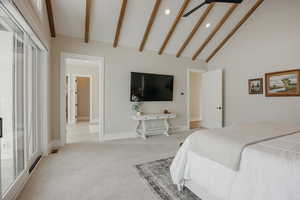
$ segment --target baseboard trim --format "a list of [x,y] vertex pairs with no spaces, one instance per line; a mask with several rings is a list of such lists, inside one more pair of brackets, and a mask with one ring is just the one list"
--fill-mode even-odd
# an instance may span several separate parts
[[[136,138],[139,136],[135,133],[137,132],[131,131],[133,132],[121,132],[117,133],[105,134],[101,139],[101,141],[108,141],[112,140],[129,139]],[[175,133],[185,131],[189,130],[187,125],[180,125],[178,126],[170,127],[170,133]]]
[[[138,136],[135,131],[130,131],[126,132],[117,132],[113,133],[105,134],[101,138],[101,142],[104,141],[116,140],[125,139],[137,138]],[[189,130],[187,125],[180,125],[176,126],[170,127],[170,131],[168,132],[173,133],[180,132]],[[48,152],[51,153],[52,150],[55,149],[62,147],[62,142],[59,140],[52,140],[48,148]]]
[[189,121],[192,122],[201,122],[203,120],[201,119],[193,118]]
[[137,134],[134,132],[121,132],[117,133],[105,134],[101,139],[101,141],[118,140],[123,139],[137,138]]
[[188,131],[189,129],[187,125],[179,125],[177,126],[171,127],[170,129],[170,133],[182,132],[183,131]]
[[29,179],[30,176],[29,175],[27,171],[28,170],[24,171],[22,175],[21,174],[19,178],[18,179],[18,180],[14,186],[10,188],[6,194],[4,194],[4,196],[3,200],[16,200],[18,196],[21,192],[25,186],[25,185]]
[[77,117],[77,121],[89,121],[90,119],[90,117],[86,116],[80,116],[82,117]]

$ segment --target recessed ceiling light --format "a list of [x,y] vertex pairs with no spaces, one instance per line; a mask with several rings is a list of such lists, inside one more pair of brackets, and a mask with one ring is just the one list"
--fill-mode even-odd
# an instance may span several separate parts
[[164,11],[165,15],[169,15],[171,11],[169,10],[171,9],[165,9],[165,13]]
[[212,25],[209,23],[208,23],[204,26],[207,28],[208,28]]

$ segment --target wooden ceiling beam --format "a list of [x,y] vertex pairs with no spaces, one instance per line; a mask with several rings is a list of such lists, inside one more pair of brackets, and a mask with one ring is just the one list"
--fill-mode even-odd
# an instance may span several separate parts
[[176,55],[177,59],[178,58],[180,57],[182,53],[193,38],[196,33],[205,20],[212,9],[215,5],[215,3],[210,3],[212,4],[209,4],[204,12],[201,16],[191,32],[184,42],[181,46]]
[[221,28],[232,14],[236,8],[237,8],[238,4],[234,4],[230,6],[230,7],[223,17],[216,26],[206,39],[204,42],[195,53],[192,58],[194,60],[196,59],[209,43],[213,38],[216,34]]
[[210,55],[206,60],[207,64],[217,53],[229,40],[239,29],[248,19],[255,11],[263,2],[265,0],[257,0],[257,2],[255,4],[245,15],[239,22],[231,31],[226,37],[217,47]]
[[161,2],[161,0],[156,0],[155,4],[152,11],[150,18],[148,22],[148,24],[144,33],[144,35],[142,41],[140,45],[139,50],[141,52],[143,51],[149,35],[152,27],[154,23],[154,21],[157,15]]
[[54,22],[53,11],[52,7],[51,0],[46,0],[45,3],[46,1],[46,6],[48,18],[50,31],[51,37],[56,37],[55,27]]
[[117,27],[115,34],[115,36],[113,46],[115,49],[118,45],[119,39],[122,27],[122,26],[124,19],[125,14],[127,5],[127,0],[123,0],[122,3],[122,4],[119,17]]
[[86,0],[86,9],[85,24],[85,42],[88,43],[90,38],[90,26],[91,10],[91,2],[92,4],[91,0]]
[[191,0],[185,0],[178,13],[168,33],[167,34],[167,35],[160,49],[158,54],[161,55],[165,49],[168,43],[176,28],[179,22]]

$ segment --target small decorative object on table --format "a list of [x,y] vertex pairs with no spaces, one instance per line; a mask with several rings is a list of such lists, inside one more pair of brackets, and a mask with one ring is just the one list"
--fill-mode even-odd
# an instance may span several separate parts
[[166,108],[163,113],[166,114],[171,114]]
[[139,97],[133,95],[132,98],[133,102],[132,104],[132,108],[131,106],[133,113],[134,111],[135,115],[139,116],[142,115],[142,108],[141,110],[142,103],[139,98]]

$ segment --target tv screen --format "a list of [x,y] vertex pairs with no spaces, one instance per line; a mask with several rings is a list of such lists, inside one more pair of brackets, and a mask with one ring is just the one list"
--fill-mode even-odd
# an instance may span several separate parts
[[172,101],[173,99],[173,84],[174,76],[153,74],[143,73],[131,72],[131,91],[130,100],[132,101],[136,101],[136,97],[139,101]]

